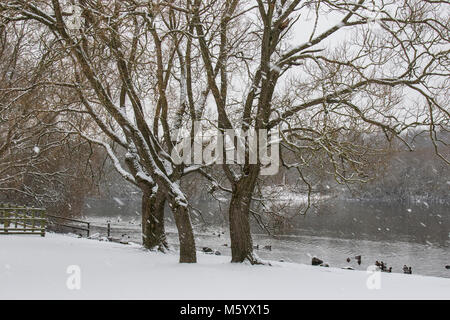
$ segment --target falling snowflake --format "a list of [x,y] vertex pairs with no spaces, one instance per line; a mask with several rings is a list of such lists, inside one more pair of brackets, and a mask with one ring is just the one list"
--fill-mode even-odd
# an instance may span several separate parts
[[122,201],[118,198],[114,197],[113,200],[120,206],[124,206],[124,202]]
[[37,146],[36,145],[33,149],[33,151],[35,154],[39,154],[40,152],[40,148]]

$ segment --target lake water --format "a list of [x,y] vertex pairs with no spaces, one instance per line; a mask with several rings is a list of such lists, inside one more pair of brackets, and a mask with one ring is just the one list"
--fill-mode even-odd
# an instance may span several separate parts
[[[429,204],[423,201],[405,204],[378,202],[350,201],[333,201],[321,204],[304,216],[300,216],[293,219],[290,226],[278,230],[278,236],[269,236],[253,225],[254,244],[260,247],[255,252],[263,259],[310,264],[312,256],[316,256],[333,267],[351,267],[358,270],[365,270],[376,261],[383,261],[396,272],[402,272],[403,265],[411,266],[413,273],[417,274],[450,278],[450,270],[444,268],[450,264],[450,213],[448,204]],[[224,216],[203,214],[205,218],[211,217],[206,226],[202,223],[198,223],[195,231],[197,248],[210,247],[219,251],[224,255],[231,255],[229,238]],[[93,230],[105,235],[107,219],[111,221],[112,235],[119,238],[125,233],[134,242],[141,243],[139,217],[134,209],[131,214],[118,216],[112,212],[107,217],[99,215],[89,218],[94,226],[101,227]],[[178,249],[178,236],[168,213],[167,227],[169,243],[174,249]],[[357,265],[353,258],[357,255],[362,255],[362,265]],[[268,245],[272,246],[272,250],[262,249]],[[349,264],[345,261],[349,256],[352,260]]]

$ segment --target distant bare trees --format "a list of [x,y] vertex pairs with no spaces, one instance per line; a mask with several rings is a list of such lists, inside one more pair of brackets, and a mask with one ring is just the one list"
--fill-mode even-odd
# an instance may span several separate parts
[[84,196],[94,188],[101,160],[85,141],[67,131],[66,117],[62,117],[63,110],[55,110],[52,105],[55,98],[68,93],[58,86],[54,86],[49,79],[53,70],[49,66],[52,54],[46,49],[38,50],[30,46],[30,36],[34,31],[33,26],[18,23],[2,25],[0,29],[0,172],[0,188],[2,201],[13,202],[22,202],[29,205],[44,205],[51,209],[58,207],[58,214],[75,214],[80,212]]

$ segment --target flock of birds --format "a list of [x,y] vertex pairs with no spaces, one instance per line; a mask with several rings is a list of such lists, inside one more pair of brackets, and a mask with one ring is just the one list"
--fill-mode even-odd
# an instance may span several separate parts
[[[382,261],[375,261],[375,265],[379,271],[391,273],[392,271],[392,267],[388,267],[387,264]],[[329,267],[329,265],[322,260],[316,257],[312,257],[311,264],[315,266]],[[221,255],[221,253],[208,247],[203,247],[202,250],[205,253],[210,254]],[[261,248],[258,244],[253,246],[253,249],[258,250],[262,249],[270,251],[272,250],[272,246],[270,245],[261,246]],[[404,274],[412,274],[412,267],[410,266],[404,265],[402,269]],[[359,266],[362,262],[362,255],[358,255],[353,258]],[[125,240],[125,241],[131,239],[127,234],[123,234],[121,242]],[[217,232],[217,235],[214,231],[213,235],[221,236],[225,232]],[[351,266],[347,266],[342,269],[355,270]],[[346,262],[351,264],[351,258],[347,256]],[[450,270],[450,265],[446,265],[445,268]],[[226,248],[229,244],[223,244]],[[279,262],[285,262],[282,258]]]
[[[388,267],[388,265],[382,261],[381,262],[377,261],[376,260],[375,265],[379,271],[391,273],[392,271],[392,267]],[[311,264],[317,266],[329,267],[329,265],[325,263],[320,259],[316,257],[312,257],[312,261]],[[412,274],[412,267],[410,266],[404,265],[402,269],[404,274]],[[361,265],[362,261],[362,259],[361,255],[358,255],[354,257],[354,258],[358,265]],[[352,267],[348,266],[343,268],[343,269],[354,270]],[[346,260],[348,264],[349,263],[351,262],[351,258],[349,256]],[[450,266],[446,266],[447,269],[450,269]]]

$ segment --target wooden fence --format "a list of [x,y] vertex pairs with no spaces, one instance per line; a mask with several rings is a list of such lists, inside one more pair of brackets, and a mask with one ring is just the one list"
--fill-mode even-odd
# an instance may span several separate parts
[[78,231],[82,231],[86,232],[86,236],[89,237],[90,235],[90,223],[85,221],[69,218],[51,215],[47,213],[48,222],[49,222],[48,226],[50,227],[51,231],[62,232],[62,229],[76,232]]
[[0,234],[31,234],[45,236],[47,223],[46,210],[41,208],[35,208],[25,207],[7,204],[8,205],[0,204]]

